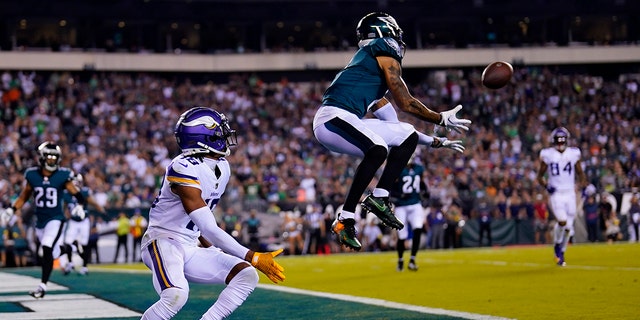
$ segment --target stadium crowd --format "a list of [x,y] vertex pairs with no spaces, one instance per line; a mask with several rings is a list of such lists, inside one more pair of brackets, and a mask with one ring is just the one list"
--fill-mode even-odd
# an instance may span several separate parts
[[[238,132],[238,145],[228,158],[235,173],[217,210],[222,224],[224,215],[238,215],[237,222],[247,218],[251,209],[274,218],[281,225],[271,239],[305,231],[305,214],[320,211],[330,224],[356,168],[351,158],[326,151],[313,137],[311,123],[320,98],[329,81],[289,82],[285,76],[278,82],[264,83],[257,74],[232,74],[226,83],[198,82],[185,77],[183,81],[151,73],[71,72],[5,72],[1,74],[0,131],[0,202],[5,209],[18,196],[26,167],[37,165],[35,147],[43,141],[54,140],[62,147],[62,165],[83,174],[85,183],[94,193],[95,199],[112,213],[125,209],[148,208],[153,202],[166,166],[178,150],[173,133],[175,121],[181,113],[194,105],[213,106],[227,115]],[[547,194],[535,181],[538,153],[546,145],[552,128],[564,125],[571,133],[571,144],[581,148],[586,175],[599,193],[635,192],[640,184],[640,162],[637,151],[640,146],[640,96],[637,79],[610,80],[587,74],[565,74],[550,67],[516,67],[512,83],[501,90],[488,90],[479,83],[481,69],[426,71],[423,81],[409,85],[415,96],[438,111],[462,103],[464,116],[474,121],[470,131],[463,135],[449,133],[406,117],[419,131],[462,139],[466,148],[464,154],[441,150],[420,149],[419,160],[425,165],[430,197],[429,204],[444,208],[461,208],[447,218],[454,222],[476,218],[479,203],[488,204],[495,219],[535,219],[534,203],[537,196]],[[325,239],[313,247],[316,252],[337,252],[329,232],[322,232]],[[374,246],[378,250],[389,248],[391,235],[386,229],[386,240]],[[305,253],[309,250],[290,241],[294,247],[289,253]]]

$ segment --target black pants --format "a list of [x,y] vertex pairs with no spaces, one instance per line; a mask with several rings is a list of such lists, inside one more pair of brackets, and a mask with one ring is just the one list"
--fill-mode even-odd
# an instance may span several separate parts
[[136,257],[136,253],[139,252],[142,238],[142,236],[138,237],[133,237],[132,258],[132,262],[141,261],[141,257],[140,255],[137,259]]
[[486,232],[488,242],[488,246],[492,246],[492,240],[490,223],[486,223],[480,222],[479,227],[479,240],[478,245],[482,247],[483,237]]
[[[88,245],[88,257],[89,263],[94,263],[99,264],[100,262],[99,252],[98,247],[98,238],[90,238],[87,247]],[[95,254],[95,262],[93,262],[92,255]]]
[[586,226],[588,235],[588,241],[592,242],[596,242],[598,239],[598,223],[596,222],[587,222]]
[[128,234],[123,234],[125,235],[118,235],[117,240],[117,245],[116,250],[113,261],[116,264],[120,249],[121,246],[125,247],[124,248],[124,262],[127,262],[129,256],[128,245],[127,247],[128,238]]

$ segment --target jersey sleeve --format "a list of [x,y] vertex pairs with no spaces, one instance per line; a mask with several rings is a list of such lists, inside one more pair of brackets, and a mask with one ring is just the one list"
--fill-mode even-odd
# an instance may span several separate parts
[[71,169],[65,167],[61,167],[57,170],[62,174],[62,177],[61,177],[65,184],[68,182],[73,180],[74,178],[74,174],[72,170],[71,172]]
[[201,189],[201,184],[197,174],[194,166],[190,163],[183,159],[174,161],[168,168],[166,178],[169,183],[173,185],[178,185],[194,187],[200,189]]
[[545,163],[548,164],[549,162],[549,154],[548,149],[545,148],[540,151],[540,160]]
[[388,56],[393,58],[399,61],[402,61],[403,52],[400,46],[397,41],[391,38],[377,38],[372,41],[369,45],[369,49],[372,55],[376,57],[379,56]]
[[580,158],[582,157],[580,149],[576,148],[577,147],[574,147],[570,148],[570,149],[572,153],[572,156],[575,162],[576,162],[582,159]]

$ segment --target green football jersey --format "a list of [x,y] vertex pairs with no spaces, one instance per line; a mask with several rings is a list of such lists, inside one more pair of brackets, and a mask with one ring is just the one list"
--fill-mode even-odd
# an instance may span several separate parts
[[25,178],[33,190],[33,202],[35,209],[35,216],[37,219],[36,228],[43,228],[50,220],[58,220],[65,221],[63,210],[63,191],[66,189],[65,184],[72,179],[72,173],[70,169],[61,167],[48,177],[44,177],[41,172],[39,167],[31,167],[25,171]]
[[404,168],[399,178],[393,188],[392,193],[396,199],[393,203],[397,206],[405,206],[415,204],[421,202],[421,183],[422,175],[424,171],[424,167],[420,165],[415,164]]
[[322,105],[338,107],[349,111],[355,114],[360,118],[363,118],[367,112],[370,105],[383,97],[388,90],[388,87],[383,73],[378,64],[376,56],[389,56],[401,62],[403,53],[401,48],[395,40],[391,38],[377,38],[365,45],[356,52],[352,59],[345,68],[338,73],[323,95]]

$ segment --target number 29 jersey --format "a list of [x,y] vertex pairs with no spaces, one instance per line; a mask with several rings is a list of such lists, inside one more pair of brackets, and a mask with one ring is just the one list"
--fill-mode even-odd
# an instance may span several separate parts
[[[225,190],[230,176],[230,166],[225,158],[215,159],[180,155],[173,159],[166,171],[160,191],[149,212],[149,224],[142,241],[143,248],[154,239],[161,238],[171,238],[187,245],[196,245],[200,232],[196,225],[191,221],[182,204],[180,197],[171,191],[171,185],[189,186],[200,189],[202,198],[212,211],[216,206]],[[210,219],[215,219],[213,213]]]
[[540,160],[547,164],[547,179],[549,186],[555,187],[559,191],[574,191],[575,187],[575,169],[576,165],[581,158],[581,153],[579,149],[575,147],[567,147],[563,153],[552,147],[551,147],[540,150]]
[[64,221],[65,219],[63,208],[63,193],[66,188],[66,183],[72,179],[72,173],[70,169],[63,167],[59,168],[47,177],[43,176],[40,167],[31,167],[26,170],[24,175],[27,182],[33,189],[33,196],[36,218],[37,216],[36,228],[44,228],[47,223],[52,220],[57,220]]

